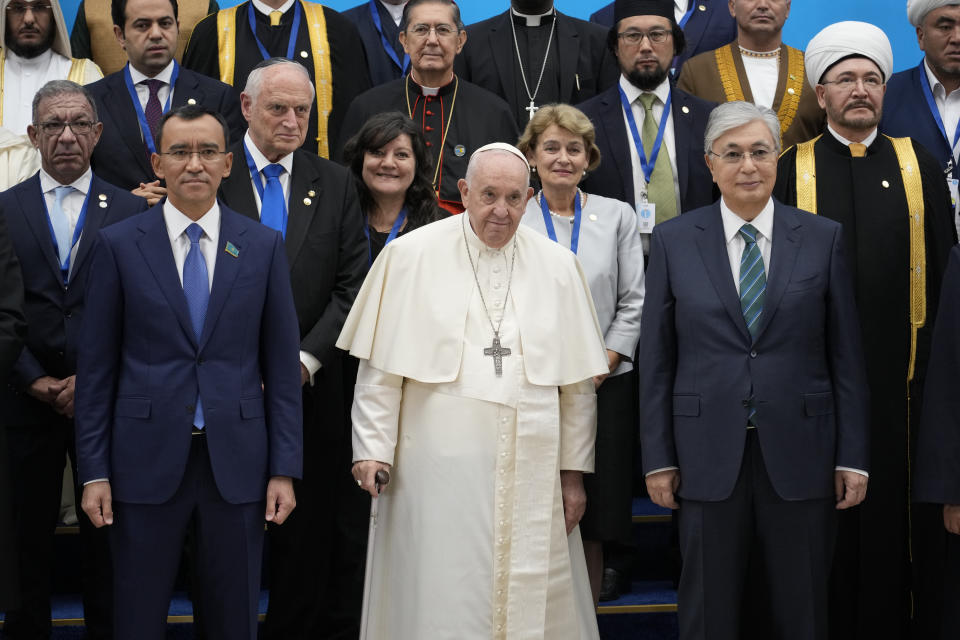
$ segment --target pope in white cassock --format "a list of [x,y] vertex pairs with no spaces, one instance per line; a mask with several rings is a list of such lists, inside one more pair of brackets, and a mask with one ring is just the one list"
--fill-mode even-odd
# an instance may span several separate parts
[[512,146],[496,142],[476,150],[459,185],[466,213],[427,225],[390,243],[374,264],[347,319],[337,345],[360,359],[353,409],[353,473],[361,487],[375,495],[374,476],[379,469],[390,469],[391,479],[381,495],[366,610],[368,640],[595,639],[599,637],[577,524],[586,506],[581,473],[593,471],[597,404],[592,377],[610,372],[585,275],[573,253],[519,223],[531,194],[527,159]]

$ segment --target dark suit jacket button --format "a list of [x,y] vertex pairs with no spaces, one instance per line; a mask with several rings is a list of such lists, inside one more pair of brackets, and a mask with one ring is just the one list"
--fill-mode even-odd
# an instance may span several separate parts
[[66,311],[64,315],[68,319],[72,318],[72,312],[68,310],[69,311]]
[[204,360],[203,358],[199,358],[197,362],[198,366],[204,364]]
[[757,356],[757,352],[754,350],[753,349],[750,353],[750,357],[752,358],[756,358]]
[[742,406],[746,408],[749,408],[750,406],[750,401],[748,400],[743,400],[742,402]]
[[188,414],[194,414],[196,410],[194,405],[186,405],[186,410]]

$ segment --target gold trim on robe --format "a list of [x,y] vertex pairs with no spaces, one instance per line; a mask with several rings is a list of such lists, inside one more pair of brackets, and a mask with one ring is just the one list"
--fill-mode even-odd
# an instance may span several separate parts
[[738,76],[733,54],[732,48],[736,43],[725,47],[721,47],[715,50],[715,58],[720,77],[721,82],[728,102],[735,101],[746,101],[746,99]]

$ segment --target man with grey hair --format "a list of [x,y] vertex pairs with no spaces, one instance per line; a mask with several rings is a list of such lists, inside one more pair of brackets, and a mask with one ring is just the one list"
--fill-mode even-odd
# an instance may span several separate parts
[[363,538],[367,504],[344,470],[350,458],[350,433],[344,398],[352,381],[344,379],[344,354],[332,348],[364,277],[367,265],[361,213],[353,180],[347,169],[303,149],[315,90],[303,65],[283,58],[274,58],[258,64],[249,74],[241,97],[241,110],[249,125],[246,135],[231,148],[236,161],[229,177],[221,181],[220,202],[284,234],[300,330],[300,353],[304,416],[304,476],[295,483],[298,507],[284,527],[270,526],[269,608],[264,628],[265,638],[337,638],[358,636],[362,589]]
[[[50,593],[54,553],[54,534],[58,516],[65,455],[68,451],[76,467],[73,415],[73,399],[79,329],[84,313],[85,286],[90,266],[90,252],[99,229],[145,209],[147,202],[103,181],[90,170],[90,156],[103,131],[93,99],[87,89],[65,79],[46,83],[35,95],[32,106],[33,122],[26,130],[43,163],[36,175],[0,195],[0,217],[5,218],[21,267],[26,297],[25,311],[30,330],[26,345],[15,365],[9,382],[0,392],[10,446],[17,534],[21,552],[18,573],[23,595],[21,608],[7,613],[4,631],[12,638],[48,637],[50,632]],[[82,547],[81,574],[84,578],[84,615],[89,638],[112,638],[112,584],[106,531],[97,531],[78,508]]]
[[741,638],[740,615],[750,555],[758,553],[778,638],[816,640],[827,637],[827,590],[836,526],[836,510],[857,506],[866,496],[869,444],[866,380],[852,285],[839,224],[783,205],[772,198],[780,128],[774,111],[745,102],[730,102],[714,109],[706,127],[705,160],[721,193],[720,201],[655,227],[652,238],[640,339],[640,416],[643,468],[650,497],[659,505],[679,510],[679,532],[683,564],[678,595],[681,640]]
[[[465,213],[428,225],[390,243],[376,259],[336,344],[360,359],[353,409],[353,475],[360,487],[378,499],[375,544],[370,551],[364,615],[367,640],[402,638],[459,638],[470,640],[537,637],[564,640],[599,638],[578,525],[586,505],[581,474],[592,471],[597,404],[592,377],[609,370],[586,279],[573,253],[519,223],[531,194],[527,161],[518,149],[500,142],[478,148],[459,183]],[[381,488],[375,474],[389,470],[393,480]]]

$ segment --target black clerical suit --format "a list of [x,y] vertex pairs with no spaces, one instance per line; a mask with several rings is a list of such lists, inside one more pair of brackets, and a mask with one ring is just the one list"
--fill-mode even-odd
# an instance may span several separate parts
[[[375,86],[400,78],[409,67],[409,62],[405,60],[405,53],[399,41],[399,27],[380,0],[372,0],[342,12],[343,16],[350,20],[357,28],[365,52],[371,84]],[[380,23],[379,31],[372,13],[375,12]]]
[[424,95],[420,86],[408,76],[373,88],[357,97],[351,104],[342,130],[337,158],[342,160],[342,150],[346,142],[357,133],[370,116],[389,111],[396,111],[408,114],[423,131],[428,149],[433,157],[434,168],[439,161],[440,167],[435,187],[438,191],[442,206],[462,208],[457,181],[465,176],[467,164],[472,153],[485,144],[497,141],[514,144],[519,136],[516,122],[507,104],[493,93],[457,77],[439,90],[437,95]]
[[[0,216],[0,385],[5,386],[7,378],[21,350],[27,329],[23,309],[23,291],[21,274],[4,217]],[[12,515],[12,487],[13,477],[10,470],[9,455],[4,424],[5,417],[0,413],[0,567],[15,567],[19,557]],[[0,610],[9,610],[19,605],[18,572],[5,570],[0,572]]]
[[[871,471],[869,492],[864,504],[841,513],[833,575],[830,630],[840,638],[908,637],[911,580],[908,550],[909,526],[913,526],[914,549],[921,552],[925,528],[933,526],[925,515],[908,522],[909,441],[919,415],[932,329],[948,253],[955,241],[950,200],[939,164],[920,144],[913,143],[923,184],[925,246],[926,324],[918,333],[914,378],[907,388],[908,364],[911,358],[910,319],[910,237],[907,198],[896,153],[890,139],[878,134],[862,158],[852,158],[849,148],[827,131],[814,144],[817,214],[842,222],[856,294],[871,396]],[[796,147],[787,150],[780,159],[774,195],[784,203],[797,204]]]
[[[19,571],[23,606],[7,615],[5,632],[14,638],[47,637],[50,632],[50,591],[54,565],[54,536],[59,514],[65,454],[69,452],[76,468],[73,420],[57,413],[51,406],[34,398],[26,391],[32,382],[45,375],[61,379],[76,374],[76,356],[84,310],[84,298],[91,256],[98,230],[146,209],[146,201],[93,176],[90,184],[84,225],[66,286],[59,266],[39,174],[0,194],[0,217],[5,218],[21,267],[25,293],[25,311],[29,329],[25,346],[0,397],[11,454],[11,468],[14,475],[14,501],[20,550]],[[78,563],[84,579],[84,604],[87,632],[90,638],[112,638],[112,578],[107,543],[108,529],[96,530],[79,507],[82,487],[75,485],[83,551]]]
[[504,98],[509,105],[521,132],[533,115],[528,110],[532,93],[537,106],[554,103],[579,104],[615,84],[619,74],[616,61],[606,42],[608,29],[561,13],[541,17],[539,27],[528,27],[526,17],[513,15],[511,9],[501,14],[467,27],[468,38],[461,53],[455,60],[455,69],[459,76]]
[[[140,130],[137,114],[121,70],[87,86],[96,101],[99,118],[104,123],[102,136],[91,157],[91,164],[97,175],[107,182],[126,190],[133,190],[146,183],[156,180]],[[232,138],[238,139],[247,128],[241,113],[238,95],[231,86],[181,67],[173,89],[171,109],[194,103],[211,109],[223,115],[227,120]]]
[[[321,361],[321,367],[303,389],[304,431],[303,479],[295,482],[297,507],[283,527],[271,526],[268,537],[270,605],[263,632],[266,638],[284,639],[356,638],[359,631],[368,502],[348,474],[352,457],[349,420],[344,410],[344,385],[353,383],[343,379],[343,354],[333,346],[364,277],[367,269],[367,246],[362,229],[363,221],[353,180],[347,169],[302,150],[295,151],[290,179],[285,242],[300,332],[300,348]],[[219,194],[222,202],[246,216],[259,219],[254,189],[241,142],[232,147],[235,160],[231,175],[222,181]]]
[[[352,99],[370,87],[365,53],[356,29],[350,21],[334,10],[323,5],[322,10],[325,19],[332,78],[316,78],[308,21],[302,17],[290,58],[304,66],[317,90],[322,90],[321,82],[330,82],[332,86],[332,107],[326,122],[328,146],[332,146],[338,138],[347,107]],[[271,57],[286,57],[296,11],[291,7],[281,16],[279,25],[271,28],[269,17],[254,9],[256,38],[250,28],[248,16],[249,0],[235,7],[235,23],[230,35],[235,38],[235,56],[231,83],[240,94],[251,70],[264,59],[256,41],[257,37]],[[223,78],[224,69],[220,67],[219,35],[217,26],[218,16],[229,10],[222,10],[217,14],[209,15],[196,25],[183,57],[183,66],[213,78]],[[315,99],[309,120],[307,134],[303,148],[313,153],[318,153],[317,103]]]

